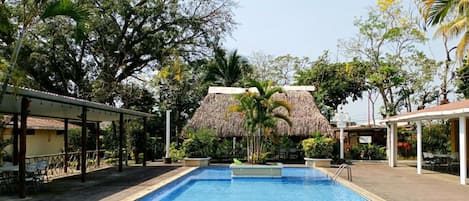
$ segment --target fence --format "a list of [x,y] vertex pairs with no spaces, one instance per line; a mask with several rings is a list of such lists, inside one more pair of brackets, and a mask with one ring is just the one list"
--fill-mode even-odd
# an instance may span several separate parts
[[[26,163],[32,164],[41,161],[47,161],[48,166],[47,169],[47,175],[50,177],[58,177],[66,175],[74,174],[80,172],[81,164],[81,152],[68,152],[68,164],[65,168],[65,153],[53,154],[46,155],[26,156]],[[98,155],[96,150],[91,151],[86,151],[86,162],[87,160],[86,169],[87,171],[91,171],[95,169],[104,165],[109,165],[103,163],[104,159],[103,158],[105,150],[100,150]],[[100,164],[97,164],[97,156],[99,156],[101,160]]]

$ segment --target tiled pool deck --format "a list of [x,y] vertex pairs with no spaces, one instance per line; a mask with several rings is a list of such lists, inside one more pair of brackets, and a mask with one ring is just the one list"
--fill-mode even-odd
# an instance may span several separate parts
[[[0,200],[111,200],[133,200],[192,170],[192,168],[181,167],[177,165],[166,165],[159,163],[150,163],[148,167],[141,167],[137,166],[125,167],[123,172],[118,173],[115,168],[111,168],[94,172],[88,174],[87,182],[81,183],[78,177],[70,177],[53,180],[53,181],[42,186],[38,193],[31,192],[26,199],[19,199],[14,195],[0,195]],[[451,200],[453,201],[469,199],[469,186],[463,186],[458,184],[459,180],[457,176],[433,172],[424,170],[422,175],[417,175],[415,167],[411,167],[405,164],[394,168],[389,168],[385,163],[357,163],[352,166],[353,180],[352,185],[370,192],[385,200],[392,201],[408,201]],[[336,168],[328,168],[323,171],[335,172]]]

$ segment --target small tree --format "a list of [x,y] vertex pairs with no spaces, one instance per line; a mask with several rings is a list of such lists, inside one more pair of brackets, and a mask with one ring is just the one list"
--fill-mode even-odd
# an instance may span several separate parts
[[[288,102],[279,100],[273,100],[273,96],[275,93],[282,92],[282,87],[273,87],[271,81],[258,82],[256,81],[250,81],[247,87],[255,87],[258,91],[258,93],[254,92],[246,92],[235,97],[239,100],[239,104],[231,106],[228,113],[235,112],[241,113],[243,117],[243,125],[248,132],[247,141],[247,154],[248,162],[255,163],[262,162],[262,156],[265,156],[262,138],[265,137],[269,137],[273,135],[277,120],[281,119],[287,122],[289,126],[291,126],[291,122],[289,118],[291,106]],[[283,108],[287,110],[288,116],[279,112],[278,108]]]

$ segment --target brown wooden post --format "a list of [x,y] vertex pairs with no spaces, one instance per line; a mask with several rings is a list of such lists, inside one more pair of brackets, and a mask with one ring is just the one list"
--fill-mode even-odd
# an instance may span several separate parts
[[96,125],[96,166],[99,167],[100,165],[100,139],[99,141],[100,133],[100,122],[97,122]]
[[120,113],[119,126],[119,148],[118,152],[119,154],[119,158],[118,171],[121,172],[122,172],[123,160],[123,144],[124,126],[123,127],[124,122],[123,113]]
[[86,156],[87,152],[86,147],[87,129],[87,109],[88,108],[84,107],[82,109],[82,116],[81,114],[82,122],[82,136],[81,142],[82,140],[81,153],[81,181],[85,183],[86,171],[87,158]]
[[18,165],[18,136],[20,135],[20,131],[18,127],[18,114],[14,114],[13,117],[13,152],[13,165]]
[[[143,149],[142,147],[143,155],[143,162],[142,166],[146,167],[147,155],[147,148],[146,150],[147,142],[147,117],[144,117],[143,120]],[[136,157],[137,159],[139,158],[137,157]]]
[[27,119],[30,100],[28,98],[24,97],[23,97],[21,101],[21,130],[19,138],[20,142],[19,149],[19,165],[18,186],[18,194],[20,198],[24,198],[26,197],[25,193],[26,193],[25,183],[26,167],[26,143],[27,123]]
[[69,159],[68,150],[68,119],[64,119],[64,173],[67,173],[68,169],[68,163]]

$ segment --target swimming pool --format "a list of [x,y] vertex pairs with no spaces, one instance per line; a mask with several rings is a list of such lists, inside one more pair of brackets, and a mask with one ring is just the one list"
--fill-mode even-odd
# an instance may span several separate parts
[[143,201],[222,201],[242,201],[246,200],[253,201],[287,201],[291,200],[300,201],[313,201],[321,200],[334,201],[345,200],[350,201],[361,200],[366,200],[355,192],[331,180],[325,175],[317,170],[309,168],[299,168],[285,167],[282,172],[283,178],[238,178],[232,179],[229,167],[208,167],[206,168],[200,168],[153,192],[138,200]]

